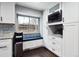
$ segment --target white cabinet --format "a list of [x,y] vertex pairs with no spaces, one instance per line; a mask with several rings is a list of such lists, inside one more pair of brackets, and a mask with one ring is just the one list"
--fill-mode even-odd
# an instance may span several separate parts
[[62,47],[63,45],[62,52],[62,56],[69,57],[74,57],[79,56],[79,51],[77,50],[79,50],[78,46],[79,46],[78,42],[79,44],[79,40],[77,39],[79,39],[78,34],[79,36],[79,23],[78,25],[79,21],[79,2],[62,2],[62,15],[64,18],[64,25],[63,38],[63,43]]
[[62,15],[64,19],[65,24],[66,23],[69,23],[72,22],[70,23],[75,22],[79,22],[79,2],[62,2]]
[[63,54],[62,52],[63,56],[68,57],[74,57],[78,56],[79,51],[78,53],[79,48],[78,50],[79,43],[78,45],[79,39],[78,41],[79,37],[78,38],[79,30],[79,24],[75,23],[77,24],[64,24],[64,30],[63,35],[64,33],[63,38],[64,36],[63,41]]
[[12,57],[12,40],[10,39],[6,39],[4,40],[0,40],[0,57]]
[[0,2],[0,23],[10,23],[14,24],[15,22],[15,3],[11,2]]
[[[51,32],[48,26],[50,25],[47,25],[48,21],[48,17],[47,19],[49,13],[48,9],[44,11],[43,16],[43,24],[44,22],[43,29],[43,34],[44,40],[43,38],[44,42],[44,46],[48,49],[53,53],[57,55],[57,56],[61,56],[61,49],[62,41],[61,43],[62,38],[53,36],[52,34],[52,30]],[[60,22],[60,24],[61,24],[61,23]],[[52,25],[52,24],[51,23],[51,25]]]
[[28,49],[32,49],[37,48],[43,46],[43,40],[41,38],[40,40],[28,41],[23,42],[23,50]]
[[62,42],[60,41],[64,40],[62,38],[51,36],[53,37],[49,36],[48,40],[50,41],[48,44],[52,52],[56,54],[57,56],[61,56],[62,54],[61,55],[61,50]]
[[[64,2],[60,3],[63,5],[61,6],[62,12],[62,17],[64,17],[64,21],[65,22],[59,23],[63,25],[64,29],[63,30],[63,34],[62,39],[56,37],[55,38],[53,34],[50,34],[53,32],[49,30],[46,26],[47,23],[45,22],[48,20],[47,16],[48,18],[48,13],[44,13],[44,15],[43,14],[44,18],[43,16],[44,20],[43,18],[44,22],[44,26],[43,24],[44,30],[43,28],[44,35],[44,39],[45,47],[51,51],[52,52],[58,55],[58,56],[67,57],[79,57],[79,2]],[[56,24],[54,23],[50,24],[51,25],[57,25],[57,22]],[[45,12],[47,10],[43,11]],[[49,33],[48,34],[48,35],[45,34]],[[51,9],[54,10],[56,9]],[[53,26],[52,28],[54,28]]]
[[1,2],[0,4],[0,24],[1,22]]

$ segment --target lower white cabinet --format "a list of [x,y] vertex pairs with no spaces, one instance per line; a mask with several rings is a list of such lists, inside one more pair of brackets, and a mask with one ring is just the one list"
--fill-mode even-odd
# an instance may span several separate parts
[[28,41],[23,42],[23,50],[28,49],[32,49],[37,48],[43,46],[43,40],[41,38],[40,40],[36,40]]
[[61,43],[62,38],[59,37],[49,36],[49,38],[48,38],[50,41],[48,44],[49,47],[47,48],[51,50],[51,52],[55,53],[57,56],[61,56],[62,54],[61,53],[61,49],[62,41]]
[[12,40],[10,39],[6,39],[4,40],[0,40],[0,57],[12,57]]
[[52,46],[52,50],[56,55],[61,56],[61,43],[60,45],[57,41],[53,41],[51,45],[52,45],[51,48]]
[[79,55],[79,23],[64,23],[63,26],[64,26],[63,33],[63,37],[61,38],[56,37],[52,35],[50,36],[49,34],[47,39],[44,39],[45,47],[49,49],[50,51],[54,53],[58,56],[67,57],[78,57]]
[[79,56],[79,50],[78,52],[79,48],[78,49],[79,45],[79,24],[77,23],[73,23],[75,24],[64,24],[63,38],[63,50],[62,48],[63,51],[62,56],[69,57],[75,57]]

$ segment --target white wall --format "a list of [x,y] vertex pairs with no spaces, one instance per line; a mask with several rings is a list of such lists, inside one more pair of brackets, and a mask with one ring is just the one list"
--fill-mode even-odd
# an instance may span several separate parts
[[[42,22],[43,24],[42,19],[43,21],[42,16],[43,16],[42,11],[40,11],[29,8],[17,5],[16,6],[16,14],[28,15],[29,16],[40,17],[40,30],[41,36],[43,32],[42,27]],[[16,19],[17,19],[17,18],[16,17]]]
[[40,11],[29,8],[21,6],[16,5],[16,13],[26,15],[30,16],[41,17],[42,16],[42,12]]
[[45,47],[46,45],[45,41],[48,39],[47,35],[48,37],[48,32],[47,28],[48,16],[47,18],[48,14],[48,10],[47,9],[43,11],[43,36],[45,45],[44,43]]
[[48,19],[49,9],[56,5],[58,2],[53,3],[55,4],[49,6],[46,10],[43,11],[43,33],[44,42],[45,44],[43,45],[47,47],[47,42],[50,43],[46,40],[48,39]]

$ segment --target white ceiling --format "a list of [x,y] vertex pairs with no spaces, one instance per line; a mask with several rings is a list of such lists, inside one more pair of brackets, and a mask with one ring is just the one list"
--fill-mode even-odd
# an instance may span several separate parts
[[26,7],[27,7],[38,10],[42,11],[45,10],[45,9],[55,5],[57,2],[17,2],[16,4]]

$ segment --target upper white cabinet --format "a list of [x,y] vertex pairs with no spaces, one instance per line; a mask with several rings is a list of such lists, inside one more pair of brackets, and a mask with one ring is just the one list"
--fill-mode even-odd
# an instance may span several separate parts
[[11,2],[1,2],[0,5],[0,23],[10,23],[14,24],[15,22],[15,3]]
[[77,2],[62,2],[62,15],[65,23],[75,22],[79,22],[79,3]]
[[1,22],[1,2],[0,4],[0,24]]
[[49,9],[49,14],[53,13],[57,11],[60,11],[61,9],[61,3],[57,3],[57,4]]

